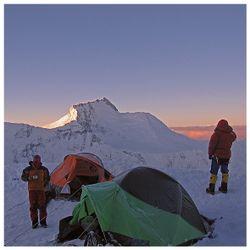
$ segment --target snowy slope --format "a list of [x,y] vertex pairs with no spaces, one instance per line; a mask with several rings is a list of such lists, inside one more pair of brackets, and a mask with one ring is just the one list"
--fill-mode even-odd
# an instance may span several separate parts
[[[210,161],[207,158],[206,152],[200,152],[198,157],[196,153],[183,155],[181,156],[186,158],[186,162],[182,161],[175,155],[160,159],[163,163],[167,159],[166,165],[150,164],[150,165],[163,171],[174,177],[185,187],[192,197],[201,213],[211,218],[223,218],[218,220],[215,224],[215,228],[214,233],[216,237],[212,239],[207,238],[197,243],[197,245],[236,246],[246,244],[246,180],[245,141],[240,141],[235,143],[233,150],[233,157],[230,166],[229,194],[217,194],[214,196],[210,196],[205,193],[205,188],[208,182]],[[26,184],[20,180],[20,175],[22,168],[26,166],[22,164],[5,165],[5,189],[8,190],[8,195],[5,195],[5,245],[52,245],[58,231],[58,223],[60,219],[71,214],[76,202],[52,201],[48,207],[48,218],[49,228],[45,229],[32,230],[30,227],[28,204],[26,189]],[[116,163],[112,168],[118,172],[123,170],[125,165],[120,159],[116,159]],[[56,163],[47,163],[46,165],[51,171]],[[128,161],[126,166],[132,167],[133,164]],[[203,156],[203,164],[199,161]],[[173,162],[170,165],[168,161]],[[219,180],[217,186],[219,185]]]
[[50,124],[48,124],[42,127],[50,129],[60,127],[65,125],[71,122],[76,120],[77,118],[77,112],[75,108],[74,107],[70,107],[69,112],[58,120]]
[[34,153],[38,153],[42,155],[45,165],[52,171],[66,154],[83,151],[96,153],[103,160],[105,167],[115,175],[126,169],[144,165],[160,169],[176,178],[187,190],[191,195],[201,213],[212,218],[223,218],[215,223],[215,238],[201,240],[197,245],[246,245],[246,227],[245,223],[246,217],[246,141],[239,141],[234,144],[232,162],[230,166],[230,180],[229,184],[230,192],[225,195],[208,196],[204,190],[208,183],[210,162],[207,158],[207,142],[200,143],[189,139],[173,132],[155,117],[147,113],[120,113],[106,98],[98,101],[73,106],[78,115],[66,125],[60,122],[53,123],[62,126],[51,129],[39,128],[23,124],[5,124],[5,190],[9,190],[5,196],[5,245],[52,245],[58,231],[58,223],[61,218],[70,215],[75,204],[75,202],[53,201],[49,204],[48,211],[49,216],[48,220],[49,228],[34,230],[30,229],[26,184],[20,180],[20,173]]

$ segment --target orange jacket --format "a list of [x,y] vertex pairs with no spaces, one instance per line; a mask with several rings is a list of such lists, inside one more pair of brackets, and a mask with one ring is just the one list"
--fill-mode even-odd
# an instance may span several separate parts
[[236,135],[233,130],[232,127],[229,126],[227,121],[225,120],[220,120],[216,128],[215,129],[213,134],[210,139],[209,143],[208,152],[209,156],[215,156],[221,159],[230,159],[231,155],[231,147],[236,138]]
[[23,170],[21,178],[23,181],[28,182],[28,189],[31,190],[41,190],[41,191],[45,190],[45,187],[47,183],[48,183],[50,178],[48,169],[46,167],[42,166],[42,164],[38,167],[33,166],[33,162],[31,161],[29,166]]

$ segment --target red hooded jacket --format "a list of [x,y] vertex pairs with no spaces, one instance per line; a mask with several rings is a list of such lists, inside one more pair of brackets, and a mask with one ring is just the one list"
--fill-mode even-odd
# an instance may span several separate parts
[[215,156],[221,159],[230,159],[231,155],[231,147],[236,138],[236,135],[231,127],[226,120],[220,120],[216,128],[215,129],[213,134],[210,139],[209,144],[208,152],[209,156]]

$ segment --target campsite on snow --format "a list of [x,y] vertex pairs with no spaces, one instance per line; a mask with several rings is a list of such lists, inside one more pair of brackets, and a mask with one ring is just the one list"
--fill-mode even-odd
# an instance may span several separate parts
[[[208,141],[197,141],[175,132],[150,113],[139,112],[133,113],[121,113],[106,97],[95,101],[73,105],[67,114],[57,121],[44,127],[35,127],[30,125],[5,122],[4,128],[5,136],[5,207],[4,211],[5,221],[4,229],[6,246],[110,245],[192,245],[205,246],[246,245],[246,140],[237,140],[233,143],[228,193],[217,192],[221,175],[219,172],[215,195],[207,194],[206,190],[209,180],[210,161],[207,155]],[[21,180],[22,171],[38,153],[41,157],[42,164],[49,169],[50,182],[46,190],[49,201],[47,205],[47,228],[39,227],[33,230],[30,223],[27,184]]]

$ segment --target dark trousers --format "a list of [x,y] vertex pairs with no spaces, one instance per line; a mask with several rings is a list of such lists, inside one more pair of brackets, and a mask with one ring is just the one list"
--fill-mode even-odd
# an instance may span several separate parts
[[218,174],[219,168],[221,169],[221,173],[223,174],[227,174],[229,172],[228,167],[228,161],[221,161],[219,160],[218,162],[216,158],[212,158],[211,168],[210,173],[216,175]]
[[45,220],[47,216],[46,205],[46,200],[45,191],[37,190],[29,190],[29,194],[30,210],[30,216],[32,221],[38,221],[38,209],[39,211],[40,222],[43,220]]

